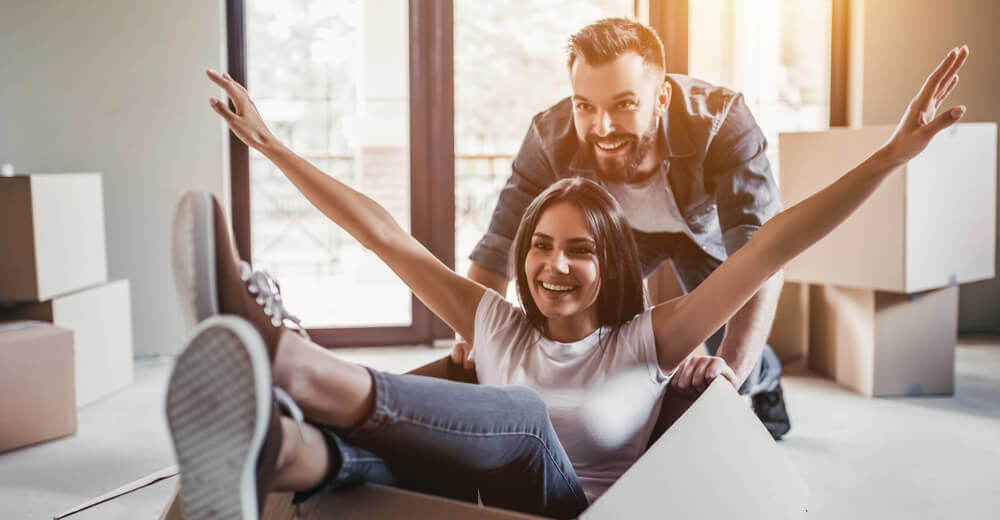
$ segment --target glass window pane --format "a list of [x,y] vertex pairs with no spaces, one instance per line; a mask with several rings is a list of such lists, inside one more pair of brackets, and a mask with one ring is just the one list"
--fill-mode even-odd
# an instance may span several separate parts
[[742,92],[768,140],[769,147],[768,155],[776,176],[778,172],[777,136],[779,132],[826,129],[829,125],[830,86],[830,57],[832,0],[700,0],[689,3],[689,71],[692,76]]
[[566,63],[565,45],[569,36],[587,24],[601,18],[615,16],[633,16],[635,0],[518,0],[498,1],[454,0],[455,139],[456,229],[456,269],[464,275],[470,266],[468,255],[486,230],[501,189],[509,175],[513,155],[517,152],[533,116],[572,93]]
[[[404,0],[247,0],[248,86],[269,126],[280,139],[326,173],[376,198],[406,229],[410,228],[408,62],[408,2]],[[251,227],[254,265],[277,276],[289,309],[313,328],[403,325],[411,324],[411,293],[385,265],[312,206],[279,171],[259,153],[251,152]]]

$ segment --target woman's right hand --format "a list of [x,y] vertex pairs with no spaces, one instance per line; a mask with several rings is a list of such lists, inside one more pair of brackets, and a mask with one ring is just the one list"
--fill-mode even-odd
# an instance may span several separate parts
[[268,129],[246,89],[226,73],[220,74],[213,70],[206,70],[209,79],[222,88],[232,102],[235,111],[230,109],[226,103],[214,97],[210,98],[210,104],[214,111],[224,119],[233,133],[242,141],[249,146],[263,153],[279,148],[281,144]]

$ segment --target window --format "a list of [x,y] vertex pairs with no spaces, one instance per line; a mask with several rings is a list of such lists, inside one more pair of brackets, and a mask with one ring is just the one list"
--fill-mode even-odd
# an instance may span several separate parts
[[[228,0],[229,72],[239,81],[244,81],[273,132],[293,149],[331,176],[373,197],[389,210],[397,221],[447,263],[453,254],[452,233],[433,233],[439,222],[452,222],[451,205],[437,201],[437,191],[452,191],[451,83],[441,84],[440,77],[451,78],[451,5],[433,0]],[[314,340],[325,346],[415,344],[446,336],[443,328],[384,264],[314,208],[268,160],[231,139],[234,232],[241,255],[252,259],[255,268],[270,271],[280,281],[287,307],[304,321]],[[413,62],[423,74],[410,75]],[[440,167],[441,150],[448,157],[444,167]]]
[[788,131],[820,130],[828,127],[830,120],[830,93],[832,0],[701,0],[689,3],[689,53],[688,70],[692,76],[742,92],[769,143],[768,158],[778,176],[777,133]]

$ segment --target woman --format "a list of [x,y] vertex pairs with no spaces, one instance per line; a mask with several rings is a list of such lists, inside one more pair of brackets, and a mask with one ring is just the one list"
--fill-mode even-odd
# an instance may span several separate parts
[[[599,452],[589,441],[578,419],[584,392],[621,369],[645,368],[648,388],[655,393],[693,349],[728,320],[786,262],[833,230],[869,197],[890,172],[922,151],[935,134],[963,117],[964,106],[934,115],[955,84],[969,49],[952,49],[912,100],[890,140],[835,183],[772,219],[691,293],[645,310],[635,245],[618,205],[602,188],[589,181],[566,179],[544,192],[530,205],[515,239],[516,282],[524,313],[500,296],[450,270],[405,232],[378,203],[329,177],[276,141],[264,124],[246,91],[229,77],[209,72],[209,77],[226,91],[236,110],[213,98],[210,104],[240,139],[273,161],[316,207],[378,255],[438,317],[471,342],[479,382],[496,386],[477,386],[385,374],[347,363],[290,332],[265,348],[254,335],[217,320],[201,327],[175,368],[167,405],[186,488],[192,479],[213,476],[201,459],[205,436],[231,448],[242,463],[240,512],[256,514],[256,493],[269,488],[309,490],[331,480],[341,485],[343,469],[359,461],[360,475],[369,470],[402,485],[466,498],[469,489],[478,488],[485,503],[558,517],[576,516],[639,456],[652,424],[644,425],[615,452]],[[251,371],[255,382],[237,395],[254,395],[245,412],[257,418],[241,443],[232,444],[232,429],[211,429],[194,443],[184,424],[199,414],[176,397],[183,390],[225,384]],[[296,422],[270,412],[270,373],[276,386],[286,390],[311,422],[295,434]],[[229,370],[215,359],[227,344],[247,350],[251,368]],[[701,366],[711,377],[732,375],[721,359]],[[277,298],[260,283],[251,287],[273,308]],[[198,509],[199,496],[182,496],[189,513]],[[223,402],[235,414],[235,397]]]

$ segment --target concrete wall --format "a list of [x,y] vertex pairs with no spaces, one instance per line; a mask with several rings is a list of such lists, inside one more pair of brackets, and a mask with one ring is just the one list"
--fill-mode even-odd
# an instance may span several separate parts
[[0,161],[14,164],[19,172],[67,172],[94,171],[103,173],[109,271],[110,278],[131,280],[136,355],[174,353],[182,346],[183,328],[171,275],[169,237],[174,203],[185,189],[207,190],[219,194],[228,193],[228,147],[224,128],[206,101],[218,92],[203,75],[206,68],[221,69],[225,61],[225,21],[223,0],[0,0]]
[[[970,46],[970,57],[960,76],[960,83],[944,107],[962,104],[969,106],[964,121],[1000,121],[1000,97],[997,93],[1000,76],[1000,2],[993,0],[956,0],[948,2],[933,0],[852,0],[852,9],[857,9],[852,25],[852,89],[852,124],[873,124],[896,123],[906,106],[926,77],[950,48],[966,43]],[[960,329],[969,332],[1000,332],[1000,278],[960,287]],[[995,272],[1000,276],[1000,255]],[[942,172],[942,182],[948,182],[946,172]]]

